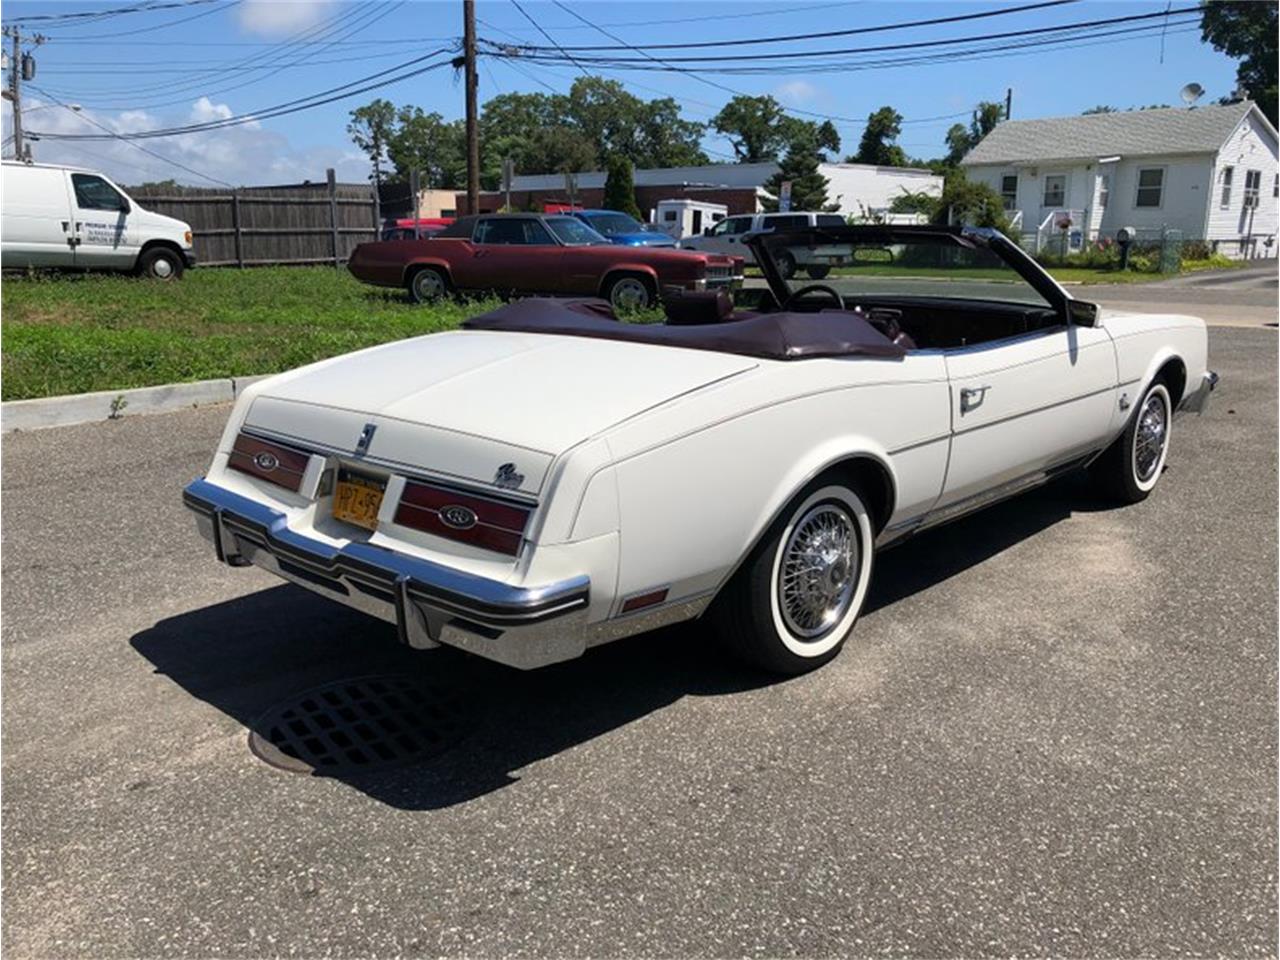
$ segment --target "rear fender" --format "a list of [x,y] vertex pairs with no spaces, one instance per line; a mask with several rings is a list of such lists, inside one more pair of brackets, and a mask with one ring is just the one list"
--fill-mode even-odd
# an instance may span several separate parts
[[440,270],[452,286],[453,279],[450,267],[447,261],[437,257],[416,257],[406,264],[402,273],[402,284],[407,285],[410,277],[416,270],[424,266],[429,266]]

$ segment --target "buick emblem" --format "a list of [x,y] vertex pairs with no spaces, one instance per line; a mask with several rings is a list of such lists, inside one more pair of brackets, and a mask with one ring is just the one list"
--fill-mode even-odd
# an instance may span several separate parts
[[475,526],[478,522],[475,512],[465,506],[457,505],[446,505],[439,510],[439,516],[442,523],[451,528],[461,530],[466,530]]
[[261,451],[253,456],[253,464],[260,470],[264,472],[273,472],[279,465],[279,460],[276,455],[268,451]]
[[519,488],[524,482],[525,476],[518,472],[514,463],[508,462],[499,466],[496,472],[494,481],[495,485],[504,488]]

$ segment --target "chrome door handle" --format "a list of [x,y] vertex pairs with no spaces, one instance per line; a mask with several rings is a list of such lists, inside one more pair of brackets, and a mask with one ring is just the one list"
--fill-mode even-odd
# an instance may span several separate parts
[[984,402],[986,393],[991,388],[986,385],[970,388],[962,388],[960,392],[960,407],[962,414],[979,406]]

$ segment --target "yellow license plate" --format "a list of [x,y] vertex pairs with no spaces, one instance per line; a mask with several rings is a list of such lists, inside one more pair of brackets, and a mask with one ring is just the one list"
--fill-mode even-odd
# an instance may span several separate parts
[[385,490],[385,482],[372,478],[340,470],[334,494],[333,507],[333,514],[335,518],[373,531],[377,525],[377,518]]

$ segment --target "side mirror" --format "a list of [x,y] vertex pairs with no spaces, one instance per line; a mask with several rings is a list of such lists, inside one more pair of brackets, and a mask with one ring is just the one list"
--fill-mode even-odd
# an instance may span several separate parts
[[121,213],[126,215],[130,213],[132,209],[130,201],[127,199],[122,199],[121,203],[122,203],[120,210]]
[[1096,325],[1098,314],[1098,306],[1092,303],[1073,299],[1067,301],[1068,320],[1071,324],[1084,327],[1092,327]]

